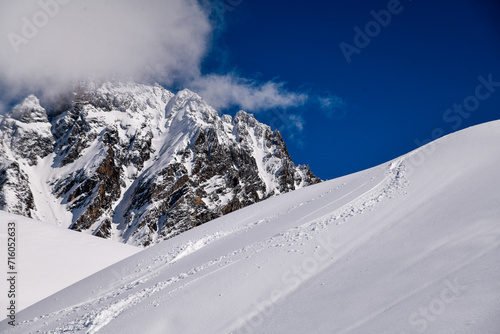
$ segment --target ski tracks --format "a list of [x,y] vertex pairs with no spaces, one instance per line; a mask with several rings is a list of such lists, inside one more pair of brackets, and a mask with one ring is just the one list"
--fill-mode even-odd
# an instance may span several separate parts
[[[66,322],[65,324],[45,333],[83,332],[91,334],[96,333],[128,309],[156,295],[161,291],[181,281],[186,281],[168,293],[171,293],[239,261],[244,258],[238,258],[238,254],[245,253],[248,259],[261,248],[281,246],[283,242],[293,245],[305,238],[309,240],[311,236],[310,232],[317,233],[331,223],[340,221],[344,222],[351,217],[364,212],[369,209],[396,190],[404,187],[407,183],[404,173],[403,158],[398,163],[393,163],[386,171],[386,176],[380,183],[334,211],[279,234],[236,250],[211,261],[207,262],[180,274],[158,282],[148,287],[143,287],[146,283],[179,260],[229,235],[244,233],[262,224],[270,222],[286,215],[291,215],[296,209],[312,203],[316,200],[329,195],[334,191],[340,189],[344,184],[338,186],[306,202],[295,205],[281,212],[261,220],[234,227],[228,231],[221,231],[184,244],[165,254],[160,254],[151,262],[160,264],[155,266],[151,265],[130,275],[128,279],[133,281],[109,293],[87,302],[20,323],[18,328],[26,327],[37,321],[44,321],[43,327],[54,322]],[[371,181],[367,181],[346,194],[296,220],[297,223],[303,221],[336,204],[341,200],[362,188]],[[224,261],[222,265],[214,270],[209,270]],[[157,300],[151,304],[157,303],[163,295],[158,295]],[[147,269],[148,273],[140,274]]]

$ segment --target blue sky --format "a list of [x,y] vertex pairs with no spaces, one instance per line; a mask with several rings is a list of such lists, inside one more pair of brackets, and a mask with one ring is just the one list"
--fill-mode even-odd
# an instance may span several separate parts
[[[310,96],[309,102],[296,108],[276,109],[254,113],[258,119],[282,130],[291,155],[296,163],[309,164],[313,172],[326,180],[377,165],[417,148],[423,141],[432,137],[434,129],[441,129],[446,134],[477,124],[500,118],[500,87],[482,100],[474,100],[476,87],[480,84],[478,76],[500,83],[500,5],[492,1],[458,1],[402,0],[399,5],[392,1],[297,1],[273,2],[256,0],[226,1],[227,7],[224,27],[216,31],[212,47],[203,64],[202,70],[208,73],[226,73],[233,70],[243,77],[264,81],[284,82],[289,91],[304,92]],[[354,46],[355,26],[364,31],[367,24],[375,19],[370,11],[387,10],[389,5],[393,12],[390,22],[378,32],[373,24],[369,28],[374,29],[368,45],[352,55],[349,64],[339,45],[344,42]],[[337,109],[325,110],[314,102],[316,97],[337,99]],[[466,99],[472,112],[445,112],[456,104],[463,104]],[[480,90],[481,96],[487,95],[487,91]]]
[[[359,171],[393,159],[416,148],[424,141],[431,138],[436,129],[442,135],[473,125],[500,118],[500,18],[498,0],[465,1],[393,0],[350,1],[346,0],[319,1],[205,0],[24,0],[0,2],[0,76],[0,112],[8,112],[9,106],[33,92],[46,100],[72,88],[75,82],[86,80],[130,79],[149,83],[157,82],[174,91],[186,88],[196,91],[219,111],[232,114],[241,109],[254,113],[259,120],[282,132],[295,163],[309,164],[313,172],[324,180]],[[465,103],[471,111],[460,110],[459,105]]]

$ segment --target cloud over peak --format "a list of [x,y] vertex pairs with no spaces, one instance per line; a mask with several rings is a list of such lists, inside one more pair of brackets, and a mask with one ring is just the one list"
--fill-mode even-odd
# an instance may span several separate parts
[[[308,93],[291,91],[281,81],[262,81],[241,77],[236,72],[218,74],[202,73],[201,65],[224,24],[223,12],[234,9],[241,1],[231,1],[231,8],[209,0],[26,0],[20,1],[0,0],[0,88],[0,111],[14,99],[30,93],[39,93],[49,97],[69,90],[80,81],[132,80],[142,83],[159,83],[167,87],[188,88],[196,92],[215,108],[221,110],[237,108],[252,112],[271,110],[276,112],[299,107],[309,103],[317,104],[316,99]],[[277,118],[292,133],[301,133],[305,122],[301,115],[292,115]],[[329,98],[320,103],[322,108],[339,104]]]
[[154,66],[164,74],[161,80],[167,84],[183,78],[198,76],[201,59],[205,53],[212,29],[208,17],[196,1],[190,0],[84,0],[36,0],[8,1],[2,0],[1,4],[0,17],[0,74],[8,84],[30,89],[44,88],[47,84],[64,84],[90,78],[132,78],[140,81],[147,73],[148,67]]
[[284,108],[297,107],[302,105],[307,102],[308,97],[306,94],[290,92],[285,89],[283,83],[277,83],[272,81],[264,83],[259,83],[253,80],[242,78],[232,73],[225,75],[216,75],[214,74],[200,77],[191,82],[190,86],[202,96],[216,109],[222,109],[236,106],[248,111],[255,112],[262,110],[267,110],[277,108]]

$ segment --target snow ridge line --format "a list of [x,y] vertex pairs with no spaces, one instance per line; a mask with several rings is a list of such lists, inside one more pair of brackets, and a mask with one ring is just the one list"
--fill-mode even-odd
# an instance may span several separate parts
[[[333,223],[337,225],[345,222],[349,219],[366,211],[371,211],[373,207],[386,198],[391,198],[391,194],[408,186],[409,182],[405,174],[406,168],[404,164],[404,158],[392,163],[386,171],[386,177],[382,181],[372,188],[343,206],[334,211],[282,233],[283,237],[286,234],[292,235],[298,233],[308,238],[311,236],[305,230],[317,233]],[[315,211],[316,212],[330,205],[361,188],[369,182],[366,182],[349,193],[338,199]],[[315,213],[312,213],[299,219],[299,221]],[[300,241],[292,238],[290,241]]]
[[343,207],[335,211],[333,215],[328,215],[329,217],[327,224],[332,223],[332,217],[333,221],[342,220],[341,222],[337,222],[337,224],[346,222],[350,218],[358,214],[362,214],[367,210],[371,210],[377,204],[386,198],[392,198],[392,193],[408,186],[409,182],[405,174],[406,167],[404,166],[404,158],[396,162],[393,162],[386,172],[386,179],[373,188],[352,201]]

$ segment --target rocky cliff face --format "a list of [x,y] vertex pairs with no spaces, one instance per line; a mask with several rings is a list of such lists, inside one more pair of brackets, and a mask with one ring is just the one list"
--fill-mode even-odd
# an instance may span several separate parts
[[159,86],[107,83],[99,85],[88,84],[77,88],[71,100],[45,110],[35,96],[30,96],[0,120],[0,209],[64,225],[72,229],[132,244],[146,246],[170,237],[220,216],[269,197],[319,182],[306,166],[297,166],[292,162],[280,133],[259,122],[251,115],[241,111],[233,118],[227,115],[221,117],[196,94],[185,90],[175,95]]

